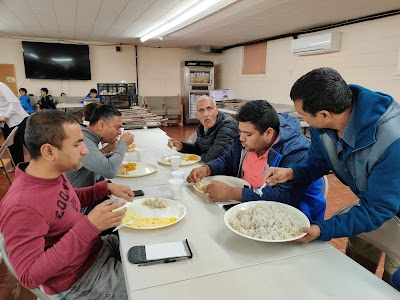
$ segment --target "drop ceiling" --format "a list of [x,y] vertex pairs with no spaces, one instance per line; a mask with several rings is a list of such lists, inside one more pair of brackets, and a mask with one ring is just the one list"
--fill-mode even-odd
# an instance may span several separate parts
[[201,45],[208,45],[219,48],[250,41],[280,35],[384,12],[400,9],[400,0],[375,1],[371,0],[238,0],[203,18],[181,29],[164,36],[163,40],[153,39],[141,44],[139,37],[151,27],[171,17],[176,12],[196,4],[200,0],[0,0],[0,37],[16,37],[24,39],[34,38],[45,41],[52,40],[61,40],[118,44],[131,44],[161,47],[168,47],[191,48]]

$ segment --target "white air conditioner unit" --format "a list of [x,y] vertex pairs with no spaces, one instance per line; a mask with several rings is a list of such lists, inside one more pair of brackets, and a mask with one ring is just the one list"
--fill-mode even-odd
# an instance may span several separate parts
[[331,33],[326,33],[303,38],[295,39],[291,41],[291,50],[294,55],[309,55],[326,53],[333,52],[337,52],[340,50],[341,40],[341,32],[329,32]]

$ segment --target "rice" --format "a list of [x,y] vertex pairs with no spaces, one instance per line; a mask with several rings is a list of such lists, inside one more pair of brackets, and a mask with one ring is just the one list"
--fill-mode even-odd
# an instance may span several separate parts
[[260,204],[245,210],[237,211],[235,218],[234,216],[229,222],[233,229],[244,235],[255,238],[266,240],[282,240],[294,238],[300,235],[299,229],[303,227],[290,213],[280,206],[276,205],[266,205]]
[[142,205],[147,206],[153,208],[166,208],[167,206],[166,202],[163,200],[156,198],[150,198],[143,201]]

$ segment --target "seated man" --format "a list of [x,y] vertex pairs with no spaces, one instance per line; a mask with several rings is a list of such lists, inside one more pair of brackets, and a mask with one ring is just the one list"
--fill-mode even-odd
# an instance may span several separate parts
[[22,285],[27,288],[32,289],[42,286],[45,293],[51,295],[53,299],[127,299],[127,294],[122,266],[119,253],[119,242],[115,235],[109,235],[100,239],[99,232],[120,224],[127,209],[113,212],[124,203],[113,203],[110,199],[94,208],[87,217],[80,213],[81,205],[88,205],[96,199],[112,194],[130,201],[133,201],[133,193],[129,187],[103,181],[90,188],[74,189],[62,172],[81,166],[83,157],[89,152],[83,142],[83,136],[79,123],[73,116],[57,110],[47,110],[32,114],[28,121],[25,135],[27,148],[31,157],[31,162],[19,164],[16,170],[16,176],[11,188],[0,203],[0,226],[10,260]]
[[169,140],[168,145],[171,148],[175,146],[178,152],[196,154],[201,156],[202,161],[207,162],[220,156],[227,150],[229,149],[235,136],[237,136],[237,122],[229,115],[218,111],[214,100],[209,97],[205,96],[196,101],[196,117],[201,123],[197,130],[197,138],[195,144],[182,142],[172,139]]
[[[97,107],[96,105],[90,105],[92,112],[86,110],[86,114],[90,115],[89,126],[82,128],[84,136],[84,142],[90,153],[84,157],[82,168],[67,172],[67,177],[70,181],[73,187],[85,187],[94,185],[96,182],[96,176],[99,175],[105,178],[110,179],[116,177],[124,159],[128,146],[133,143],[134,139],[133,134],[126,133],[121,136],[119,142],[117,139],[121,133],[122,123],[121,113],[116,109],[108,105],[101,105]],[[100,142],[109,144],[101,149],[98,146]]]
[[100,95],[98,95],[98,91],[96,89],[92,88],[89,93],[84,97],[87,98],[100,98]]
[[[204,166],[193,169],[187,179],[188,182],[198,182],[206,176],[215,175],[225,175],[239,177],[250,183],[253,188],[263,186],[263,177],[267,166],[286,166],[292,163],[302,161],[307,157],[309,143],[306,137],[301,134],[301,128],[298,120],[286,114],[278,114],[268,102],[263,100],[249,101],[241,108],[237,115],[240,136],[235,139],[232,147],[222,156],[209,162]],[[214,181],[206,187],[206,191],[213,201],[238,200],[236,201],[270,200],[288,204],[298,208],[304,212],[310,220],[319,220],[324,218],[326,203],[322,193],[322,179],[318,179],[308,186],[294,184],[290,182],[273,188],[265,186],[262,197],[257,194],[250,188],[239,188],[229,186],[222,182]]]
[[20,95],[21,95],[19,99],[21,104],[21,105],[28,114],[32,114],[34,111],[34,110],[31,105],[30,101],[30,97],[27,94],[27,90],[24,88],[20,88],[19,91]]
[[41,91],[41,96],[39,99],[37,104],[36,105],[37,108],[41,110],[46,109],[56,109],[56,107],[58,103],[51,95],[48,95],[48,89],[46,88],[42,88]]

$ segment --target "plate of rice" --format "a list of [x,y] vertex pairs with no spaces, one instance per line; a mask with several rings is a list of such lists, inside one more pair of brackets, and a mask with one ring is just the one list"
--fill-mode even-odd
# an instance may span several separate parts
[[139,177],[149,175],[157,171],[158,170],[158,166],[154,164],[142,162],[133,162],[123,161],[123,162],[117,175],[119,177],[127,177],[125,178]]
[[182,220],[186,213],[186,208],[180,203],[176,201],[164,198],[147,198],[145,199],[141,199],[135,200],[128,205],[126,213],[122,221],[124,227],[136,229],[148,230],[161,228],[173,225]]
[[[176,154],[181,156],[181,159],[180,166],[186,166],[195,164],[201,161],[201,157],[197,155],[193,154]],[[172,155],[167,155],[169,156],[162,156],[160,160],[159,158],[159,163],[166,165],[171,165],[170,158],[168,158]]]
[[224,216],[224,220],[227,227],[235,233],[246,238],[258,241],[267,242],[286,242],[296,240],[306,235],[306,233],[300,233],[299,229],[303,227],[310,227],[310,222],[306,215],[296,208],[286,204],[270,201],[252,201],[239,204],[233,207],[226,212]]

